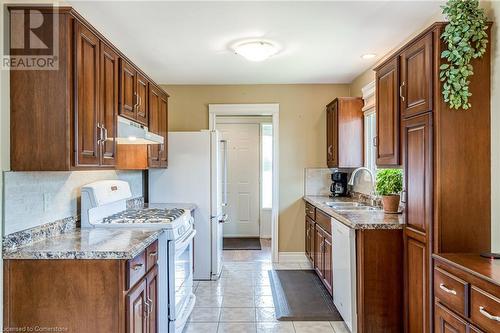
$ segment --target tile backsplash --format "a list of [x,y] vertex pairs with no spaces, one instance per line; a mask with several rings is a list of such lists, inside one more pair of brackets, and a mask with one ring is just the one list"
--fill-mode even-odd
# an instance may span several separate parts
[[305,181],[304,187],[304,195],[330,195],[331,176],[332,172],[329,168],[306,168],[304,177]]
[[80,190],[81,186],[94,181],[108,179],[121,179],[130,182],[133,197],[142,195],[142,171],[75,171],[73,172],[4,172],[4,235],[8,234],[62,219],[75,216],[80,214]]

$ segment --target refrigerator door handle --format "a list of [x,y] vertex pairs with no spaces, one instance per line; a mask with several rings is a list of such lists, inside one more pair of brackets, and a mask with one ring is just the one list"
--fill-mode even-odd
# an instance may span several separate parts
[[222,224],[227,223],[228,219],[228,214],[225,214],[221,217],[222,218],[217,221]]
[[227,165],[227,158],[228,154],[227,152],[228,144],[227,140],[220,140],[220,142],[224,145],[223,149],[224,153],[223,158],[223,179],[224,183],[223,190],[223,199],[222,206],[224,206],[224,207],[228,205],[227,184],[227,176],[228,172]]

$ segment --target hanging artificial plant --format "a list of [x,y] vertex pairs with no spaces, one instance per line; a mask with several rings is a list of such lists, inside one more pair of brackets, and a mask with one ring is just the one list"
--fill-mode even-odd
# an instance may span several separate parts
[[444,99],[452,109],[462,109],[466,110],[471,107],[469,100],[471,94],[469,90],[469,78],[473,73],[473,67],[470,63],[472,59],[479,58],[485,53],[488,41],[486,32],[487,26],[486,16],[483,9],[479,8],[479,4],[478,0],[448,0],[446,5],[442,6],[443,13],[449,21],[441,37],[448,48],[441,53],[441,57],[446,62],[440,66],[440,79],[443,83],[443,88],[442,92]]

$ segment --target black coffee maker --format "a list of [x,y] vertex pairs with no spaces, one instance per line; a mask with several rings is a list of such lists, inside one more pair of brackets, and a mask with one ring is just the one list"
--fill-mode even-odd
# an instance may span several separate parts
[[344,172],[334,172],[331,176],[332,183],[330,188],[331,194],[331,196],[339,197],[340,196],[347,196],[348,192],[347,183],[348,185],[348,173]]

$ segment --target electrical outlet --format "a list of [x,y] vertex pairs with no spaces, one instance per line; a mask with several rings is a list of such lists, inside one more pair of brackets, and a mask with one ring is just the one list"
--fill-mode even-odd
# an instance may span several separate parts
[[48,211],[50,209],[52,200],[52,194],[48,192],[45,192],[43,195],[43,208],[44,212]]

